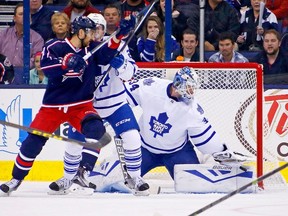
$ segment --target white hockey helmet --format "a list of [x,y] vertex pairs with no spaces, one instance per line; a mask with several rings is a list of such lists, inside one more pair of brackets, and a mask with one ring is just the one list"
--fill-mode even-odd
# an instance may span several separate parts
[[188,67],[184,67],[177,71],[174,77],[173,84],[176,90],[181,96],[179,99],[184,102],[188,104],[193,100],[196,89],[198,86],[198,76],[195,71],[194,69]]
[[87,17],[91,19],[96,25],[96,26],[98,25],[102,25],[104,29],[104,33],[106,33],[106,21],[105,19],[101,14],[97,13],[90,13]]

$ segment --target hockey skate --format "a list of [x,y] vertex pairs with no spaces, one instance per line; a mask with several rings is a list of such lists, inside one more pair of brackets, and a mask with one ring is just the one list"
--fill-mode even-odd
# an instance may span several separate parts
[[96,185],[91,182],[90,183],[87,179],[89,175],[89,172],[84,169],[86,168],[80,167],[79,166],[77,173],[73,179],[71,180],[68,179],[63,177],[56,181],[51,183],[48,187],[52,190],[48,192],[48,194],[53,195],[66,195],[72,193],[78,195],[76,194],[83,195],[91,195],[93,194],[95,189],[96,189]]
[[149,185],[145,182],[143,178],[139,177],[136,177],[132,178],[128,178],[125,183],[126,186],[131,189],[132,193],[136,196],[148,196],[150,194],[149,189]]
[[52,182],[49,186],[50,190],[51,189],[48,193],[50,195],[65,195],[69,193],[70,193],[70,188],[73,183],[71,180],[64,177],[61,178],[57,180],[58,181]]
[[96,185],[89,181],[88,179],[89,175],[89,171],[88,171],[83,167],[79,167],[77,173],[73,179],[72,182],[83,187],[91,188],[95,190],[96,189]]
[[18,180],[13,178],[11,180],[5,183],[0,186],[0,196],[8,196],[19,187],[22,182],[22,180]]

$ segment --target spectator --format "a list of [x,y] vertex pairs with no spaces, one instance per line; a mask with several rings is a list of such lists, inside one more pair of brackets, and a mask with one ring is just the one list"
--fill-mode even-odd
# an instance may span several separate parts
[[42,4],[42,0],[30,0],[30,7],[31,19],[32,21],[30,27],[32,29],[38,33],[40,34],[44,41],[46,41],[50,38],[52,37],[51,20],[51,18],[54,12]]
[[[254,51],[258,51],[263,50],[263,42],[262,37],[265,30],[272,29],[278,30],[278,24],[276,16],[268,9],[265,6],[262,18],[262,27],[259,27],[259,25],[260,2],[264,2],[264,0],[251,0],[251,8],[242,14],[240,22],[241,24],[240,30],[240,34],[237,39],[238,47],[239,45],[239,50]],[[260,37],[256,38],[258,34]]]
[[46,84],[48,83],[48,79],[49,78],[45,77],[44,73],[41,69],[40,63],[41,57],[41,52],[37,52],[35,55],[34,60],[34,66],[36,67],[30,70],[30,75],[29,84]]
[[288,3],[288,1],[284,0],[266,0],[266,7],[274,13],[278,20],[279,19],[283,19],[287,17]]
[[[16,25],[9,27],[5,29],[0,32],[0,52],[8,58],[14,67],[23,67],[23,3],[18,3],[14,10],[13,20]],[[43,38],[36,32],[30,28],[30,68],[32,68],[34,64],[34,57],[37,52],[41,51],[44,44]]]
[[139,12],[145,8],[150,3],[146,0],[125,0],[127,1],[123,1],[123,3],[121,5],[121,16],[124,18],[130,15],[132,15],[137,16]]
[[222,32],[219,37],[219,51],[211,56],[208,61],[209,62],[220,62],[243,63],[248,62],[248,59],[246,58],[241,54],[235,51],[234,52],[235,42],[233,36],[234,35],[230,32]]
[[283,55],[286,56],[284,57],[288,59],[288,32],[284,34],[281,40],[280,50],[281,49],[283,53]]
[[69,36],[70,25],[70,21],[67,15],[68,14],[66,14],[62,12],[56,12],[51,18],[51,22],[54,38],[63,39]]
[[[164,26],[160,19],[156,16],[151,16],[149,17],[148,17],[143,27],[141,36],[139,37],[137,42],[138,50],[140,57],[141,61],[146,62],[163,62],[165,59],[165,49],[164,30]],[[173,46],[172,44],[172,52],[179,48],[179,47],[174,36],[170,36],[172,37]]]
[[264,32],[263,39],[263,46],[264,50],[256,56],[255,60],[254,61],[258,63],[263,65],[264,73],[264,84],[279,84],[284,83],[288,84],[288,59],[284,56],[282,51],[280,48],[281,40],[281,36],[279,32],[274,29],[272,29]]
[[183,31],[183,37],[181,41],[181,45],[182,47],[174,52],[173,55],[172,60],[190,62],[195,62],[199,61],[199,52],[197,48],[198,44],[198,38],[197,34],[190,29],[187,29]]
[[105,6],[103,10],[103,15],[107,23],[107,27],[105,35],[107,36],[111,35],[114,31],[116,31],[118,23],[120,22],[121,18],[121,11],[119,7],[117,5],[113,4],[108,4],[110,5]]
[[[204,47],[205,51],[213,51],[218,49],[218,41],[220,32],[229,31],[235,35],[235,39],[239,34],[240,24],[237,12],[235,8],[225,1],[221,0],[206,0],[205,9],[205,38]],[[199,33],[199,24],[195,23],[195,19],[188,19],[187,22],[188,27],[195,31],[195,32]]]
[[274,13],[278,21],[279,26],[280,30],[280,32],[284,32],[286,30],[284,30],[287,26],[288,23],[286,23],[288,20],[288,12],[287,14],[288,8],[288,1],[286,0],[266,0],[266,7]]
[[0,84],[11,84],[14,78],[14,70],[13,66],[6,56],[0,54]]
[[[103,10],[103,15],[107,23],[107,27],[106,31],[105,36],[109,36],[110,35],[116,30],[119,23],[121,19],[121,12],[120,7],[116,4],[110,4],[106,6],[105,6]],[[135,61],[140,61],[140,58],[138,53],[137,44],[137,37],[135,33],[133,37],[130,41],[128,45],[130,54]],[[124,39],[123,39],[124,41],[126,40]]]
[[[188,17],[183,14],[181,10],[177,9],[174,5],[174,0],[171,0],[172,14],[172,33],[175,37],[178,42],[180,42],[182,35],[183,31],[187,28],[187,19]],[[156,11],[157,16],[160,18],[164,25],[165,25],[165,0],[160,0],[160,2]]]
[[70,19],[70,22],[74,22],[72,21],[78,16],[82,16],[82,15],[86,16],[91,13],[101,13],[98,9],[94,8],[91,3],[90,0],[70,0],[67,6],[63,10],[63,12],[67,14]]

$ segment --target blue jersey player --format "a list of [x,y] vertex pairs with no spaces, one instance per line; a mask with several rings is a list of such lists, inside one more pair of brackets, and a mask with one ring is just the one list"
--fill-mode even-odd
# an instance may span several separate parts
[[[123,21],[120,26],[118,34],[96,52],[86,61],[82,58],[100,42],[92,42],[95,36],[96,26],[92,20],[84,16],[80,16],[74,20],[71,26],[72,30],[72,39],[58,40],[57,39],[48,41],[43,48],[41,60],[41,67],[48,79],[48,84],[43,99],[42,106],[31,124],[32,128],[52,133],[59,127],[61,123],[68,122],[78,131],[84,134],[86,140],[107,143],[111,140],[109,135],[105,132],[105,128],[100,117],[93,107],[93,100],[95,88],[95,77],[98,73],[95,69],[99,64],[104,65],[109,63],[116,53],[122,37],[130,32],[133,27],[135,22]],[[13,178],[0,186],[0,195],[8,195],[17,189],[31,168],[36,157],[41,151],[47,140],[47,138],[33,134],[28,134],[28,136],[23,142],[21,146],[14,165],[12,174]]]
[[[127,45],[121,52],[121,54],[114,58],[110,63],[111,69],[108,73],[103,82],[95,92],[94,97],[94,107],[102,118],[109,122],[114,130],[116,135],[120,137],[123,141],[123,145],[127,170],[132,179],[127,186],[130,188],[135,195],[149,195],[149,186],[141,177],[140,169],[141,165],[141,145],[140,136],[138,132],[139,128],[131,108],[127,103],[127,97],[123,83],[123,81],[131,79],[137,69],[135,62],[131,57]],[[58,180],[50,184],[50,194],[65,194],[72,190],[71,185],[75,183],[85,187],[95,188],[96,186],[92,183],[88,181],[86,176],[93,168],[99,155],[100,151],[94,151],[90,149],[84,148],[82,152],[82,160],[81,157],[81,151],[80,147],[67,143],[65,151],[64,162],[64,176]],[[102,40],[105,33],[106,26],[106,22],[103,16],[99,14],[91,14],[87,15],[96,23],[96,40]],[[84,136],[71,127],[69,127],[68,137],[79,140],[84,140]],[[109,67],[109,65],[100,65],[101,75],[96,78],[96,84],[102,78],[103,74],[106,74]],[[78,173],[82,173],[82,177],[78,178],[79,175],[74,176],[78,169]],[[119,51],[122,49],[123,43],[121,43],[118,49]]]

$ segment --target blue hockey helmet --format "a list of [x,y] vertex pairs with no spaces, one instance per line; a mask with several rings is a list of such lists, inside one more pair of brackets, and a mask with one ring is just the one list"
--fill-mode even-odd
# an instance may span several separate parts
[[183,68],[176,72],[175,77],[174,75],[173,85],[176,90],[180,95],[179,99],[187,104],[189,104],[192,100],[194,96],[195,91],[198,86],[198,77],[195,71],[191,68],[187,67],[183,67]]
[[89,18],[85,16],[80,16],[75,18],[71,25],[71,30],[72,34],[77,34],[80,29],[86,30],[85,31],[85,32],[89,30],[96,30],[96,24]]

